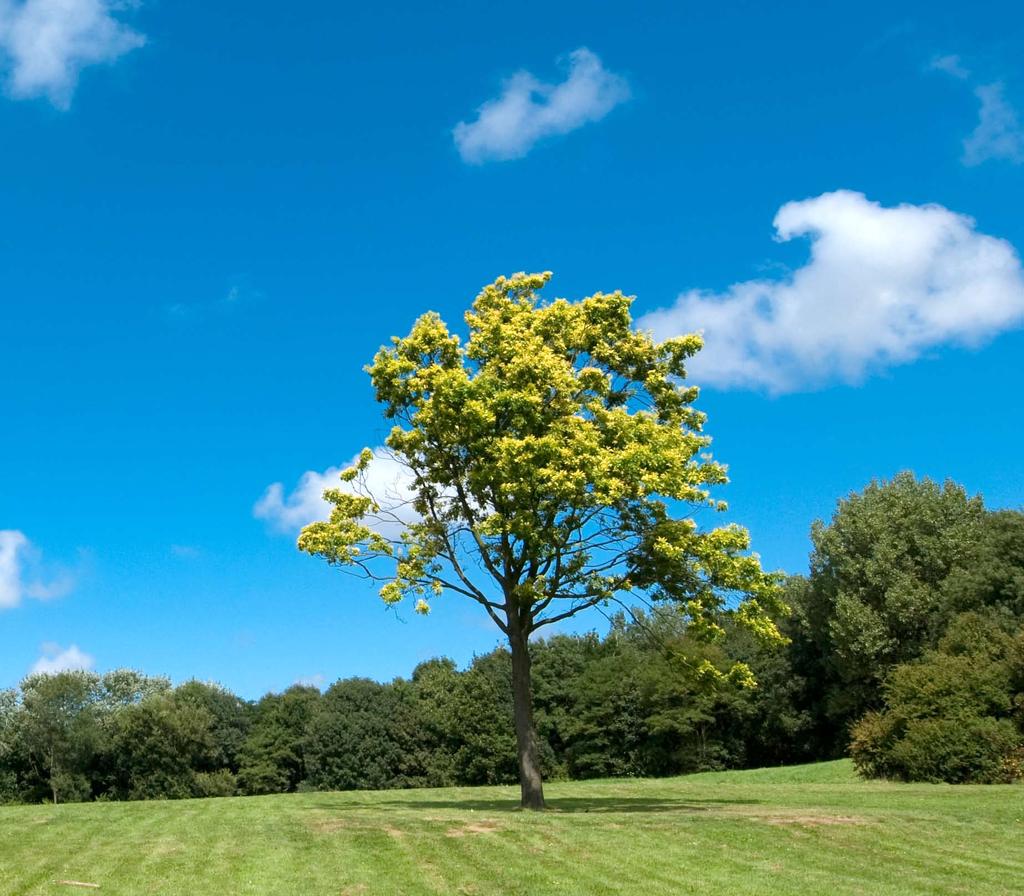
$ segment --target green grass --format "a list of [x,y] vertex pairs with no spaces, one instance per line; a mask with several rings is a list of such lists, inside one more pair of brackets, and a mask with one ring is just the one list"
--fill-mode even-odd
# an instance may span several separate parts
[[60,880],[96,883],[108,894],[260,894],[313,896],[351,894],[560,894],[730,894],[810,894],[814,896],[942,894],[1019,894],[1024,892],[1024,786],[904,785],[859,781],[846,761],[791,768],[696,775],[672,779],[549,784],[547,791],[554,811],[538,815],[515,811],[515,788],[326,793],[170,802],[0,807],[0,895],[86,892]]

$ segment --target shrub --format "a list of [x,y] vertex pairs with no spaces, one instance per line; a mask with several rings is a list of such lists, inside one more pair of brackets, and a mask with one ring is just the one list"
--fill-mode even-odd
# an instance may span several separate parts
[[898,738],[898,723],[889,715],[872,711],[867,713],[853,726],[851,734],[850,753],[857,771],[864,777],[875,778],[899,777],[891,760],[893,747]]
[[996,783],[1020,779],[1024,770],[1024,732],[1020,710],[1022,703],[1020,667],[1021,634],[1009,635],[996,619],[967,613],[955,621],[937,650],[926,653],[921,660],[895,667],[884,685],[884,710],[865,714],[853,728],[850,751],[858,771],[866,777],[890,777],[908,781]]
[[1004,763],[1020,745],[1020,734],[1009,720],[990,717],[980,717],[972,719],[943,718],[915,720],[908,723],[904,735],[892,746],[891,763],[905,780],[957,783],[1001,783],[1004,779]]
[[212,772],[200,772],[195,775],[194,786],[195,795],[199,797],[225,797],[234,796],[238,790],[236,778],[228,769],[220,769]]

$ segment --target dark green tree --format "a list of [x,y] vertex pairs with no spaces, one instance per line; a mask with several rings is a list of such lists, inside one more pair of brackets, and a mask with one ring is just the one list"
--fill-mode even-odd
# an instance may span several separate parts
[[321,705],[309,728],[306,750],[306,762],[310,784],[316,788],[329,790],[380,789],[396,786],[401,773],[402,745],[396,733],[396,712],[400,709],[394,686],[362,678],[352,678],[336,682],[324,694]]
[[[175,799],[218,794],[218,789],[207,786],[208,777],[228,770],[218,763],[223,747],[217,743],[216,719],[207,707],[194,700],[180,698],[177,692],[153,694],[138,703],[126,706],[113,717],[110,751],[114,777],[112,793],[120,799]],[[219,788],[220,796],[234,788],[229,786]]]
[[20,685],[21,701],[14,724],[14,736],[27,763],[30,774],[27,783],[29,797],[46,792],[54,803],[89,799],[93,793],[89,773],[93,761],[102,744],[102,731],[99,720],[98,700],[101,680],[95,673],[80,671],[67,671],[54,674],[36,674],[28,676]]
[[967,559],[953,568],[943,584],[944,596],[949,606],[959,612],[993,608],[1011,618],[1024,619],[1024,512],[1003,510],[986,513],[975,532]]
[[202,771],[215,772],[225,768],[236,774],[239,766],[239,754],[246,740],[253,714],[253,706],[227,689],[215,683],[191,680],[177,687],[173,693],[177,703],[186,704],[206,711],[212,719],[211,735],[214,749]]
[[245,793],[256,794],[294,792],[307,777],[306,756],[306,744],[309,728],[320,707],[322,696],[317,688],[295,685],[281,694],[270,694],[261,699],[256,707],[251,727],[239,755],[239,783]]
[[820,705],[837,747],[845,746],[849,724],[867,710],[881,705],[881,684],[894,666],[912,659],[936,644],[955,612],[946,584],[952,573],[970,561],[986,514],[980,497],[969,497],[963,488],[950,481],[941,486],[927,478],[918,480],[910,473],[901,473],[890,481],[872,482],[862,491],[839,501],[830,523],[815,522],[811,534],[813,545],[809,576],[803,594],[794,594],[803,627],[805,661],[813,653],[818,668],[806,670],[809,677],[818,677],[822,686]]

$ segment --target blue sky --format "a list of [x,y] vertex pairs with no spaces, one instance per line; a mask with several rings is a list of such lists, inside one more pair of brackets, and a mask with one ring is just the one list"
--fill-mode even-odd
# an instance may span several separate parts
[[454,597],[437,601],[429,619],[387,611],[366,587],[294,550],[294,524],[310,506],[300,489],[386,432],[362,367],[380,344],[431,308],[456,325],[481,284],[516,270],[554,270],[551,294],[573,298],[618,288],[637,296],[636,314],[660,335],[704,328],[709,346],[694,371],[717,457],[730,465],[729,516],[747,526],[768,567],[805,570],[810,521],[829,514],[837,497],[902,469],[963,482],[995,507],[1024,505],[1020,418],[1024,385],[1024,216],[1024,15],[1017,4],[519,4],[503,14],[484,4],[305,4],[0,0],[0,198],[0,686],[15,684],[29,669],[81,664],[218,680],[249,697],[305,679],[408,674],[417,661],[443,652],[463,663],[499,638],[484,617]]

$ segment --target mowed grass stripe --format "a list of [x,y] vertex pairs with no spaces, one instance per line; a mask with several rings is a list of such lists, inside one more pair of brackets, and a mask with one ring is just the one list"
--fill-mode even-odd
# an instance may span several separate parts
[[969,893],[997,896],[1020,892],[1024,868],[1024,787],[937,787],[859,782],[846,761],[794,768],[698,775],[667,780],[558,783],[548,787],[553,810],[540,816],[515,811],[515,788],[313,794],[197,801],[0,808],[0,894],[70,893],[52,881],[63,878],[99,883],[103,892],[122,894],[348,894],[460,894],[485,896],[621,896],[689,893],[710,896],[820,896],[882,896]]
[[[1024,854],[1009,852],[1001,854],[978,848],[979,843],[991,842],[997,838],[1005,836],[1004,828],[991,825],[975,824],[965,821],[944,819],[941,815],[927,818],[918,818],[911,824],[899,819],[891,826],[896,828],[895,842],[903,847],[907,862],[931,866],[938,860],[945,864],[961,866],[969,869],[973,873],[982,873],[987,870],[1002,874],[1018,874],[1024,872]],[[940,825],[945,829],[942,839],[936,839],[935,831]]]

